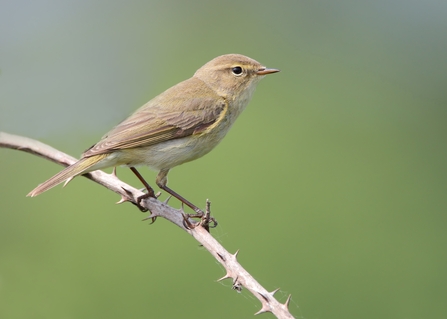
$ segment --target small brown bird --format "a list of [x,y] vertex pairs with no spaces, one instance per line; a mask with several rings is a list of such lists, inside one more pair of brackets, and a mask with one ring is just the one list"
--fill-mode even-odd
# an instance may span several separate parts
[[154,192],[135,168],[134,166],[145,165],[159,172],[155,182],[159,187],[199,213],[200,209],[166,186],[169,169],[201,157],[213,149],[223,138],[249,102],[259,80],[268,74],[280,72],[276,69],[268,69],[253,59],[237,54],[229,54],[217,57],[198,69],[193,77],[174,86],[159,95],[144,105],[108,133],[97,143],[84,152],[80,160],[66,168],[35,188],[27,196],[34,197],[65,181],[70,180],[76,176],[100,169],[119,166],[128,166],[143,183],[149,192],[138,199],[138,204],[143,197],[154,196]]

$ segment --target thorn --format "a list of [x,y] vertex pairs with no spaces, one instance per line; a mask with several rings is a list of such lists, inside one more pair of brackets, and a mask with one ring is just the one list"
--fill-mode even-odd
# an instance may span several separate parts
[[154,194],[155,198],[159,199],[158,198],[161,194],[160,190],[159,193],[158,191],[155,195]]
[[271,310],[263,304],[261,309],[257,312],[253,315],[256,315],[267,312],[271,312]]
[[237,259],[237,256],[239,252],[239,248],[232,256],[236,259]]
[[291,298],[291,294],[290,293],[286,301],[283,305],[285,309],[288,309]]
[[231,276],[227,273],[226,275],[221,278],[216,281],[219,282],[226,279],[231,278]]
[[156,219],[157,219],[157,215],[155,215],[155,214],[151,212],[151,214],[147,217],[142,220],[142,221],[146,221],[147,220],[152,219],[152,220],[149,225],[153,225],[151,224],[155,223]]
[[[169,201],[172,197],[170,194],[165,201],[162,202],[166,205],[167,205]],[[156,197],[160,196],[161,195],[160,191],[159,193],[157,193]],[[183,202],[182,204],[182,211],[183,209]]]
[[114,167],[112,172],[111,175],[115,177],[117,177],[116,168],[117,167]]
[[121,199],[117,202],[116,203],[116,204],[120,204],[125,202],[130,201],[129,199],[122,195],[121,194]]
[[64,188],[72,179],[73,181],[74,176],[70,177],[69,177],[65,182],[63,186]]
[[278,288],[269,293],[272,297],[273,297],[276,292],[280,290],[280,288]]
[[120,187],[127,193],[125,194],[132,195],[132,192],[123,187]]

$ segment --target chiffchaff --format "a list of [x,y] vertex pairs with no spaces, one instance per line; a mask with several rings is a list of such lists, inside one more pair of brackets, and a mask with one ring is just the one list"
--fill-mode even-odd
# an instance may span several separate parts
[[197,207],[167,187],[167,175],[170,169],[176,166],[196,159],[208,153],[221,141],[250,100],[257,84],[265,75],[278,72],[279,70],[266,68],[253,59],[237,54],[229,54],[217,57],[198,69],[193,77],[174,86],[159,95],[144,105],[108,133],[96,144],[83,153],[81,159],[63,170],[31,191],[28,196],[36,196],[65,181],[69,181],[76,176],[107,167],[128,166],[144,184],[148,191],[144,197],[154,196],[154,192],[137,171],[134,166],[145,165],[159,172],[155,184],[196,211],[201,212]]

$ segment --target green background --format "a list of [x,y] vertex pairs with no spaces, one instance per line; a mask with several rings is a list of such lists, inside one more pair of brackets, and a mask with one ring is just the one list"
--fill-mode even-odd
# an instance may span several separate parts
[[[282,303],[292,293],[291,312],[296,318],[447,318],[447,171],[446,167],[447,97],[447,2],[443,1],[181,1],[38,1],[0,1],[0,130],[36,138],[72,155],[79,155],[119,121],[160,92],[193,74],[197,68],[216,56],[227,53],[242,53],[282,72],[265,78],[259,85],[254,98],[221,145],[203,159],[172,169],[169,185],[197,205],[203,206],[207,197],[212,201],[213,214],[221,224],[212,234],[232,253],[240,248],[239,261],[268,291],[280,287],[277,297]],[[140,220],[145,216],[131,204],[115,205],[118,196],[81,177],[64,188],[56,188],[36,198],[25,198],[28,192],[60,169],[54,164],[25,153],[0,148],[0,318],[250,318],[260,307],[258,300],[245,291],[239,294],[231,289],[231,281],[215,282],[225,273],[222,267],[188,235],[162,219],[151,225]],[[118,176],[139,188],[140,184],[129,170],[121,168]],[[155,180],[155,172],[141,169],[149,182]]]

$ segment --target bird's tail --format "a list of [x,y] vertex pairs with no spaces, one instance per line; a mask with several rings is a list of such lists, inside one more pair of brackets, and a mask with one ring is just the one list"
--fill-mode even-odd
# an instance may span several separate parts
[[67,167],[43,183],[39,185],[26,196],[30,197],[34,197],[54,187],[63,182],[83,173],[90,171],[87,170],[110,154],[101,154],[97,155],[80,159],[80,160],[73,164]]

